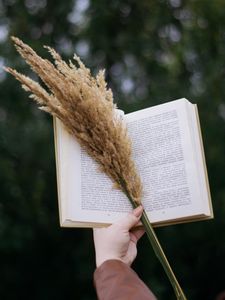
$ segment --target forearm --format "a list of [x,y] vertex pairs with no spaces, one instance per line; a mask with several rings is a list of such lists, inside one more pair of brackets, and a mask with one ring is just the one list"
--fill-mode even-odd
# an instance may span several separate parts
[[122,262],[118,260],[108,260],[103,263],[100,267],[95,270],[94,277],[94,282],[97,294],[99,300],[113,300],[111,299],[124,300],[128,299],[131,300],[156,300],[156,298],[148,288],[133,270],[129,266]]

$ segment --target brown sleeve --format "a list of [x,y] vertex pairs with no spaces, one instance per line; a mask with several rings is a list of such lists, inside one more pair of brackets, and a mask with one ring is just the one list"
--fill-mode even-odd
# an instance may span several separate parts
[[101,266],[96,269],[94,273],[94,284],[96,289],[97,295],[99,300],[129,300],[156,300],[155,296],[152,293],[148,288],[141,280],[138,276],[129,266],[118,260],[109,260],[104,262]]

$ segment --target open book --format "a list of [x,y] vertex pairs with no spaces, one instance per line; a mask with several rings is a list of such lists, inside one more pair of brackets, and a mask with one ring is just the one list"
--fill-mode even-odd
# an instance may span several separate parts
[[[130,113],[124,116],[133,145],[133,156],[143,184],[143,197],[142,202],[151,222],[155,226],[212,218],[213,214],[206,168],[198,115],[197,106],[184,99],[174,101]],[[82,150],[74,137],[68,134],[59,119],[54,119],[54,130],[57,178],[60,224],[64,227],[97,227],[112,223],[132,209],[131,205],[123,192],[113,188],[112,180],[103,173],[99,172],[97,163]]]

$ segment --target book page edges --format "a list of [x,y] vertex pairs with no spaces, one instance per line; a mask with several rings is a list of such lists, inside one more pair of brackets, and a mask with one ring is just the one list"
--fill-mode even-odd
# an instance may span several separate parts
[[200,144],[202,156],[202,160],[204,169],[205,179],[206,186],[208,197],[208,202],[210,213],[209,217],[212,218],[214,218],[214,216],[212,204],[210,189],[208,177],[206,162],[204,150],[203,141],[201,130],[200,122],[197,105],[195,103],[194,106],[196,114],[197,123],[199,135]]
[[[205,220],[209,220],[213,218],[213,216],[201,215],[196,215],[194,216],[186,217],[178,219],[164,221],[160,222],[152,223],[152,226],[155,227],[159,227],[173,225],[185,223],[201,221]],[[111,225],[111,223],[100,223],[82,222],[78,222],[67,219],[64,219],[60,224],[60,226],[65,228],[67,227],[74,228],[72,227],[81,228],[97,228],[105,227]]]
[[57,189],[58,200],[59,218],[60,226],[63,227],[64,222],[62,214],[62,209],[61,204],[62,206],[61,199],[60,182],[59,173],[60,175],[59,166],[59,155],[58,142],[58,138],[57,123],[56,125],[57,120],[56,117],[53,117],[53,123],[54,137],[55,153],[56,171]]

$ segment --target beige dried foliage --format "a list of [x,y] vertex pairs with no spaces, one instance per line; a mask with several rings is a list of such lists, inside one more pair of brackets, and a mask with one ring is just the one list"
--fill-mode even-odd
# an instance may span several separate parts
[[60,119],[70,134],[76,137],[76,138],[89,155],[95,159],[100,165],[100,169],[108,175],[113,181],[115,186],[120,188],[133,199],[134,202],[140,203],[142,191],[142,186],[132,158],[131,142],[127,132],[126,125],[117,114],[116,107],[113,101],[113,96],[111,90],[107,88],[104,76],[104,71],[99,71],[96,77],[92,76],[90,70],[81,62],[80,58],[74,55],[74,62],[70,61],[68,65],[53,48],[45,46],[55,61],[53,65],[49,60],[39,57],[34,50],[16,37],[11,37],[17,50],[34,71],[46,85],[48,90],[44,89],[40,84],[11,68],[5,68],[6,71],[12,74],[15,78],[21,82],[23,88],[27,91],[31,93],[30,97],[38,103],[41,109]]

